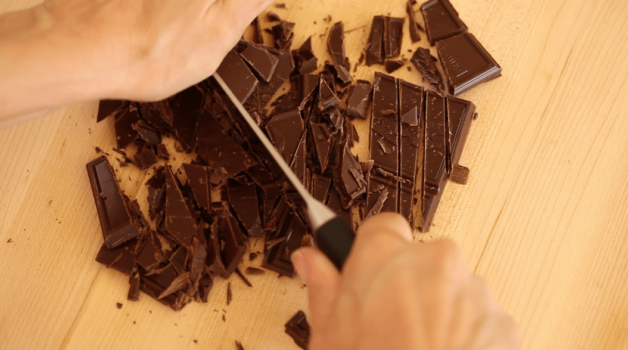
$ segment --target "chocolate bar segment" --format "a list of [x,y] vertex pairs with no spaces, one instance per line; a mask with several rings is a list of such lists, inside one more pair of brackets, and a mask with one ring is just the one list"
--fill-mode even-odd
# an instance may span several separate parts
[[399,56],[401,50],[403,35],[403,30],[404,18],[399,18],[385,16],[384,19],[384,39],[383,43],[384,47],[384,58],[393,58]]
[[327,44],[329,52],[333,59],[336,64],[343,66],[346,70],[350,70],[350,66],[347,56],[346,58],[344,39],[344,26],[343,22],[338,22],[333,25],[329,35]]
[[470,129],[471,124],[475,113],[476,107],[472,102],[458,98],[452,97],[447,97],[448,134],[447,132],[448,152],[447,151],[448,160],[447,164],[448,168],[448,173],[451,173],[453,166],[457,165],[461,157]]
[[344,142],[341,146],[340,166],[337,169],[337,173],[335,179],[335,186],[340,196],[343,207],[343,209],[348,209],[361,197],[366,194],[367,186],[367,182],[361,170],[361,165],[350,149],[348,142]]
[[[400,80],[399,85],[400,137],[400,176],[408,182],[401,185],[401,191],[399,197],[399,211],[408,221],[412,221],[413,188],[416,183],[417,166],[420,162],[419,153],[423,149],[420,146],[420,137],[423,106],[423,87],[412,84],[406,81]],[[418,189],[421,186],[419,181]]]
[[255,76],[250,70],[235,49],[231,49],[228,53],[216,71],[227,85],[239,101],[243,103],[248,99],[258,85],[258,81]]
[[267,49],[262,46],[251,43],[248,44],[244,51],[240,53],[241,56],[261,79],[266,82],[270,82],[279,62],[278,58],[270,53]]
[[413,43],[420,41],[419,26],[416,20],[416,16],[412,6],[412,0],[408,0],[406,4],[406,11],[409,18],[409,26],[410,36]]
[[384,49],[383,45],[384,31],[384,16],[374,16],[371,27],[371,29],[367,44],[366,50],[366,62],[367,66],[371,66],[374,64],[384,64]]
[[373,107],[371,123],[370,146],[370,159],[375,160],[375,166],[383,169],[397,176],[399,169],[399,122],[398,113],[397,82],[396,78],[382,73],[376,72],[373,95]]
[[449,85],[449,94],[456,96],[480,84],[501,76],[501,68],[498,64],[472,33],[464,33],[439,42],[437,43],[437,47],[439,58]]
[[368,191],[366,208],[368,213],[366,218],[381,212],[398,212],[399,182],[399,177],[391,173],[376,167],[372,169],[368,176]]
[[239,176],[228,180],[227,185],[227,191],[229,202],[240,222],[241,222],[248,232],[249,236],[258,237],[263,235],[256,187],[255,183],[247,179],[246,176]]
[[421,5],[421,10],[424,20],[428,40],[431,45],[435,45],[438,41],[466,32],[468,28],[465,24],[459,17],[457,12],[448,0],[430,0]]
[[427,91],[425,99],[426,106],[425,113],[425,142],[423,168],[424,179],[422,192],[423,196],[422,210],[423,216],[423,223],[422,232],[428,232],[445,188],[447,180],[446,160],[447,156],[447,138],[446,113],[445,98],[435,92]]
[[356,85],[351,87],[347,101],[347,115],[351,117],[356,118],[366,119],[368,115],[366,115],[370,100],[372,88],[371,83],[367,81],[363,80],[358,80]]
[[110,249],[117,247],[123,243],[140,235],[140,231],[132,221],[130,212],[126,202],[124,200],[110,164],[105,156],[101,156],[87,164],[87,169],[101,225],[105,246]]
[[275,147],[284,158],[285,162],[290,162],[303,132],[304,126],[299,109],[295,109],[290,111],[278,114],[272,117],[267,124],[266,129],[272,142]]
[[139,240],[135,238],[124,243],[114,248],[108,249],[105,243],[102,245],[96,257],[96,261],[110,268],[113,268],[127,275],[132,272],[134,265],[134,254],[138,241]]

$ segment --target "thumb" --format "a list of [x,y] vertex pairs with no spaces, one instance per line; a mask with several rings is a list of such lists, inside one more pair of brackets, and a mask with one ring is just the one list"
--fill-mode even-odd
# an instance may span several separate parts
[[291,259],[293,264],[299,275],[304,279],[308,289],[309,301],[310,317],[313,328],[321,328],[316,326],[325,320],[328,314],[333,307],[340,284],[340,276],[339,272],[323,253],[313,248],[301,248],[292,254]]

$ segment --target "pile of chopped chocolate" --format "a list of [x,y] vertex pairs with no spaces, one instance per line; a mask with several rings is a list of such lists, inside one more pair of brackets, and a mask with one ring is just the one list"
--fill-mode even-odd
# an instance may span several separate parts
[[[431,55],[429,48],[418,48],[410,60],[428,83],[426,88],[377,71],[372,82],[352,79],[351,66],[345,52],[343,22],[332,24],[327,45],[333,60],[321,66],[311,47],[311,38],[290,52],[295,25],[273,14],[268,18],[280,22],[268,30],[274,37],[273,48],[264,45],[260,20],[254,21],[254,41],[240,41],[227,55],[217,71],[313,196],[323,202],[355,228],[366,219],[385,210],[400,213],[423,232],[428,232],[448,179],[465,184],[470,170],[458,164],[475,114],[475,104],[455,96],[501,74],[501,68],[468,30],[448,0],[431,0],[420,6],[426,30],[416,20],[412,0],[406,4],[412,42],[419,42],[421,30],[438,52],[438,59]],[[300,198],[219,85],[210,77],[164,101],[149,103],[101,100],[97,120],[114,117],[119,165],[150,169],[154,174],[145,184],[148,191],[148,217],[141,211],[137,200],[130,200],[120,188],[109,160],[104,155],[86,164],[105,240],[96,260],[130,276],[129,300],[138,300],[141,291],[178,311],[192,300],[206,302],[215,277],[229,278],[247,252],[248,241],[255,237],[266,240],[262,267],[293,278],[295,271],[288,257],[298,248],[313,243]],[[363,58],[367,65],[381,64],[391,73],[406,63],[400,57],[405,18],[374,16]],[[361,140],[352,122],[357,118],[371,121],[368,138],[369,159],[360,160],[351,150]],[[309,328],[302,311],[285,327],[300,345],[306,347]],[[176,152],[190,154],[192,161],[175,170],[167,163],[171,156],[161,140],[166,136],[177,140]],[[289,83],[290,90],[276,97],[284,83]],[[129,148],[136,148],[134,156],[128,156]]]

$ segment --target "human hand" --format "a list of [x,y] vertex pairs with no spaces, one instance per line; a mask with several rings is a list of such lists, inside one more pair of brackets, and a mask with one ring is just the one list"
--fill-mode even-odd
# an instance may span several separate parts
[[418,349],[441,350],[497,349],[502,350],[520,349],[520,337],[516,325],[496,301],[484,283],[467,269],[454,243],[445,240],[428,243],[412,243],[412,234],[407,222],[400,215],[385,213],[367,220],[359,230],[351,252],[340,274],[329,260],[319,251],[304,247],[292,255],[293,264],[307,285],[309,293],[311,336],[309,349],[314,350]]

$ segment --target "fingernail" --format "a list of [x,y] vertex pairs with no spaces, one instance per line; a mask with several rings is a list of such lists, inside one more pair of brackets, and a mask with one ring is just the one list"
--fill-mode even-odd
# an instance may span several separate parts
[[300,249],[298,250],[291,255],[291,260],[298,274],[307,282],[309,279],[311,271],[311,267],[305,256]]

